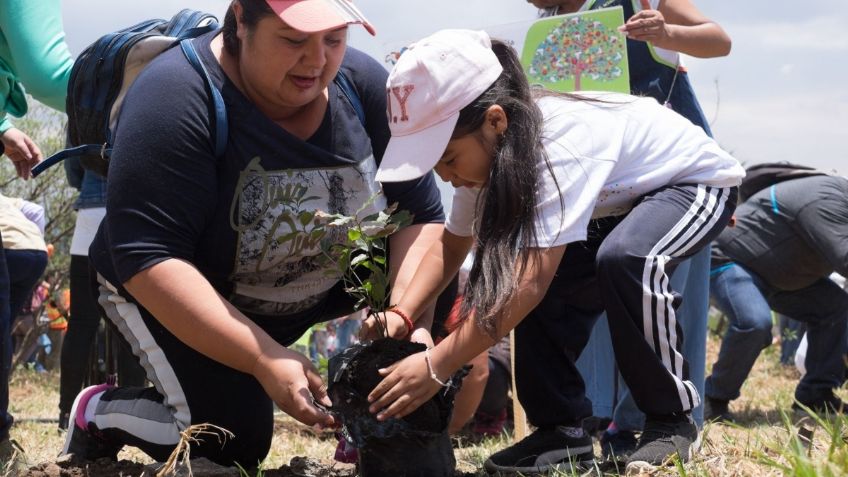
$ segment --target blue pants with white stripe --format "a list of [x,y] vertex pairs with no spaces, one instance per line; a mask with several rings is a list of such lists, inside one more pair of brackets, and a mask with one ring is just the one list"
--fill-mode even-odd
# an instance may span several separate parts
[[[274,425],[273,402],[256,379],[252,376],[221,364],[185,345],[144,308],[136,303],[125,289],[117,287],[98,276],[98,307],[126,339],[154,387],[118,387],[105,392],[96,406],[93,422],[107,442],[137,447],[158,461],[165,461],[180,441],[182,431],[194,424],[212,424],[233,433],[229,437],[214,428],[207,428],[191,446],[191,458],[205,457],[221,465],[231,466],[236,463],[247,469],[257,466],[266,456],[270,448]],[[253,317],[254,321],[282,345],[290,345],[318,320],[313,314],[306,313],[284,319],[273,317]]]
[[683,297],[669,286],[669,276],[680,262],[695,254],[715,238],[728,223],[736,204],[736,189],[689,185],[664,187],[643,197],[627,215],[594,220],[590,224],[587,241],[569,244],[545,298],[516,328],[516,380],[518,395],[531,423],[536,426],[577,425],[592,412],[583,381],[574,363],[585,346],[599,312],[607,311],[613,348],[618,366],[639,408],[648,415],[666,415],[690,411],[700,403],[700,397],[688,377],[688,365],[681,353],[683,337],[675,313]]

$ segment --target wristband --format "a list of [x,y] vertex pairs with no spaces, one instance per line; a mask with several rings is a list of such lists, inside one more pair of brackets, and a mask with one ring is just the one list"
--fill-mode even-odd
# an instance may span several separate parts
[[408,315],[404,312],[396,305],[392,305],[386,310],[394,313],[401,317],[404,321],[405,325],[407,328],[407,332],[402,339],[408,339],[411,335],[413,331],[414,326],[413,322]]
[[425,359],[431,379],[437,383],[441,386],[446,388],[451,386],[448,382],[443,381],[439,379],[432,366],[430,354],[430,347],[425,350]]

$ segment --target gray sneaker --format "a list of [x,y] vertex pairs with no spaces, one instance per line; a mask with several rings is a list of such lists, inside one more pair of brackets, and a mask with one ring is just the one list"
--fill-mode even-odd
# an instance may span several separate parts
[[672,464],[672,457],[677,455],[682,462],[688,462],[700,443],[700,438],[698,430],[689,413],[678,417],[670,416],[648,416],[643,431],[640,436],[636,449],[627,460],[626,471],[628,475],[649,472],[658,467]]

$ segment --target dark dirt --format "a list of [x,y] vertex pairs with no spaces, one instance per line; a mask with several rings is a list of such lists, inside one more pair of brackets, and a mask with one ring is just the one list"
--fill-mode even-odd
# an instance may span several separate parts
[[[81,462],[70,459],[60,459],[59,461],[38,465],[19,475],[23,477],[146,477],[155,476],[159,465],[148,466],[124,460],[117,462],[102,459],[95,462]],[[284,465],[277,469],[263,469],[261,475],[265,477],[355,477],[357,474],[355,466],[343,464],[328,464],[304,457],[294,457],[288,465]],[[205,459],[196,459],[191,462],[192,475],[196,477],[239,477],[243,476],[237,468],[219,466]],[[185,468],[180,468],[173,476],[189,476]],[[477,474],[456,472],[454,477],[471,477]]]

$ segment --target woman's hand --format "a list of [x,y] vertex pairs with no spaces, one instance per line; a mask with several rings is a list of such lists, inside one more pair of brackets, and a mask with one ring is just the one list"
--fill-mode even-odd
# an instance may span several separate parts
[[[385,378],[372,390],[368,397],[370,404],[369,411],[377,414],[377,419],[381,421],[394,417],[401,418],[411,413],[435,395],[442,386],[430,377],[430,373],[425,356],[425,352],[419,352],[399,361],[387,368],[379,369],[379,374]],[[435,372],[437,366],[433,364]],[[443,379],[448,380],[447,375]]]
[[31,169],[42,160],[42,153],[36,144],[24,133],[16,128],[10,128],[3,133],[0,137],[5,149],[5,153],[14,164],[18,176],[23,179],[29,179],[31,175]]
[[384,330],[387,332],[385,337],[402,340],[409,336],[410,332],[404,319],[397,313],[390,311],[379,312],[379,316],[371,313],[363,322],[359,334],[361,341],[372,340],[382,338]]
[[253,374],[257,379],[274,402],[285,412],[297,420],[307,425],[334,426],[334,421],[333,417],[317,405],[330,407],[331,403],[327,395],[326,388],[319,374],[309,359],[299,353],[281,346],[260,356],[256,361]]
[[635,14],[623,25],[619,27],[619,31],[623,32],[627,37],[634,40],[648,42],[660,45],[669,38],[668,26],[664,16],[660,11],[651,9],[643,9]]

